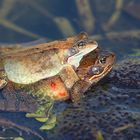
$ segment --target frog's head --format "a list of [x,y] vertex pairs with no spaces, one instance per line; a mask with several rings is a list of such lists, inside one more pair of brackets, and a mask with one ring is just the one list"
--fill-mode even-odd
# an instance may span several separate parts
[[95,57],[93,58],[91,58],[92,56],[87,59],[83,60],[87,63],[87,66],[84,67],[84,65],[82,66],[81,64],[81,69],[79,66],[79,72],[78,74],[81,79],[88,82],[88,83],[93,84],[91,83],[96,83],[101,79],[107,74],[109,73],[112,68],[113,65],[115,60],[115,54],[111,52],[105,51],[100,51],[96,49],[93,53],[95,54],[91,54]]
[[91,51],[95,50],[98,46],[97,42],[89,39],[88,38],[86,34],[87,33],[81,33],[80,35],[80,39],[70,48],[68,50],[68,56],[67,63],[75,67],[76,69],[79,65],[79,63],[83,57],[84,56],[90,53]]
[[83,58],[80,62],[80,64],[78,68],[77,67],[76,72],[80,80],[74,84],[74,85],[71,90],[71,97],[72,101],[76,102],[80,100],[83,93],[88,90],[91,85],[95,84],[107,74],[111,70],[114,63],[115,57],[115,55],[113,53],[105,51],[100,51],[99,47],[87,55],[83,57]]

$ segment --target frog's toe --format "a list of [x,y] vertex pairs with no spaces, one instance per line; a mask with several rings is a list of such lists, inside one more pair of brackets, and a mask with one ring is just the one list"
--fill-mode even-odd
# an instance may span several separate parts
[[36,120],[40,122],[44,122],[48,121],[49,118],[47,117],[42,117],[38,118],[35,118]]
[[7,84],[7,81],[4,79],[0,79],[0,89],[4,88]]
[[55,127],[55,126],[54,122],[53,124],[48,124],[46,123],[40,127],[40,130],[49,130]]
[[36,113],[26,113],[26,117],[31,118],[45,118],[46,117],[44,113],[40,114]]
[[55,127],[56,123],[56,115],[52,114],[49,118],[45,124],[40,127],[40,130],[49,130]]
[[39,106],[37,110],[36,111],[36,112],[32,113],[28,113],[27,112],[26,117],[33,118],[46,118],[46,112],[45,114],[46,109],[46,106],[41,106],[43,105]]
[[47,114],[41,113],[43,114],[32,113],[28,113],[27,112],[26,117],[31,118],[35,118],[37,121],[42,122],[46,122],[48,120],[48,116],[45,115]]
[[47,103],[47,105],[41,106],[38,108],[36,112],[32,113],[28,113],[27,112],[26,117],[31,118],[35,118],[37,120],[41,122],[46,122],[49,116],[49,112],[51,109],[51,105],[50,107]]

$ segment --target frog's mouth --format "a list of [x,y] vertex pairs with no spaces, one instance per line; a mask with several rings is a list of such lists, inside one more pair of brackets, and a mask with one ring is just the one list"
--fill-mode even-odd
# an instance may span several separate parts
[[67,62],[71,65],[75,66],[77,68],[79,65],[82,58],[89,53],[97,48],[97,45],[92,45],[94,44],[87,46],[87,48],[81,50],[81,51],[74,55],[68,58]]

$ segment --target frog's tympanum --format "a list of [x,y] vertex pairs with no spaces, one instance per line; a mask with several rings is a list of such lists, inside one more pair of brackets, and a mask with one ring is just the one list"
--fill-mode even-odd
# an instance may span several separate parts
[[48,126],[46,127],[48,120],[52,123],[56,120],[54,116],[52,118],[51,111],[52,107],[55,100],[65,100],[70,98],[74,101],[79,100],[81,96],[92,84],[96,83],[110,71],[114,62],[115,57],[113,53],[107,52],[102,52],[98,47],[96,41],[90,40],[86,33],[80,33],[79,35],[74,37],[70,37],[64,40],[49,42],[51,43],[46,43],[26,48],[22,47],[10,48],[7,49],[1,48],[0,57],[0,88],[4,88],[8,82],[12,82],[15,89],[22,89],[35,98],[39,104],[39,106],[36,112],[27,114],[27,117],[33,117],[42,122],[46,122],[46,124],[40,128],[42,129],[48,129]]

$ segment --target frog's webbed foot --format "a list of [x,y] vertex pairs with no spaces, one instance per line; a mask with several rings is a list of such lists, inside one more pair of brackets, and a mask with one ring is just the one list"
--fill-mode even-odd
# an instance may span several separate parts
[[53,128],[54,127],[55,127],[57,119],[56,121],[56,115],[55,114],[51,114],[45,124],[40,127],[40,130],[48,130]]
[[44,122],[42,118],[48,118],[49,115],[53,107],[53,104],[55,103],[51,102],[45,102],[47,103],[40,104],[37,110],[35,111],[37,112],[32,113],[28,113],[27,112],[26,117],[34,118],[41,122]]
[[56,116],[52,113],[52,109],[53,107],[54,101],[49,101],[51,102],[44,103],[39,106],[36,112],[32,113],[28,113],[27,112],[26,117],[33,118],[35,118],[37,121],[45,123],[44,125],[39,128],[42,130],[46,130],[50,129],[54,127],[56,122]]

